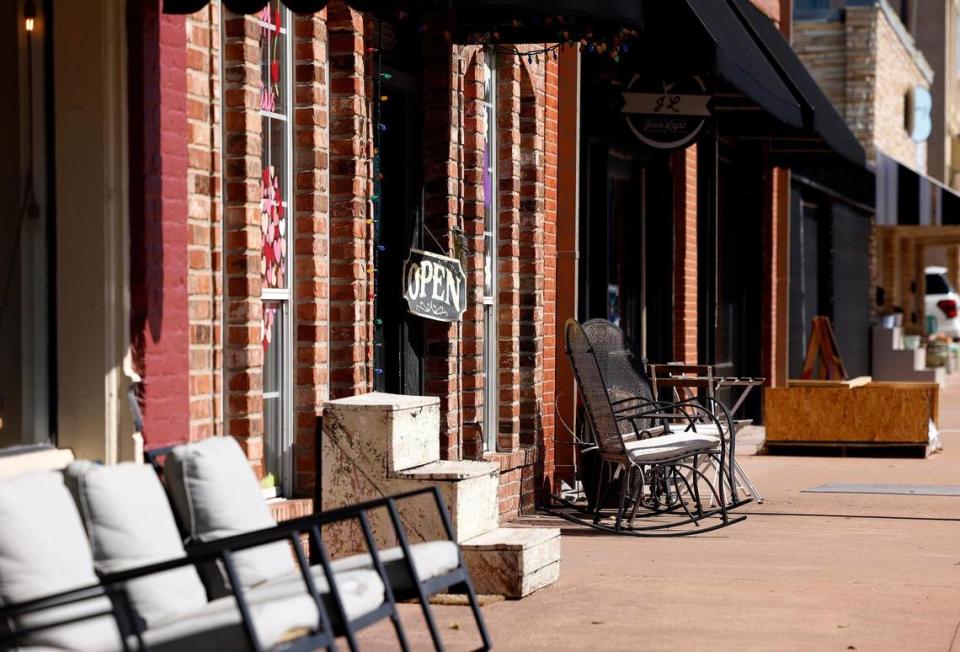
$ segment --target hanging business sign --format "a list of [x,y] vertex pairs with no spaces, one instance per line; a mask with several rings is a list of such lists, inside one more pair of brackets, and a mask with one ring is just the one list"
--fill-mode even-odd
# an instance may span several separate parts
[[459,321],[465,311],[467,295],[466,286],[466,276],[459,260],[452,258],[412,248],[404,265],[403,279],[404,283],[404,295],[410,313],[429,319],[446,322]]
[[625,116],[627,124],[636,137],[646,145],[659,149],[667,150],[686,147],[697,138],[711,114],[709,104],[712,97],[706,93],[706,89],[699,77],[693,77],[671,80],[648,78],[635,75],[623,95],[623,106],[621,111]]

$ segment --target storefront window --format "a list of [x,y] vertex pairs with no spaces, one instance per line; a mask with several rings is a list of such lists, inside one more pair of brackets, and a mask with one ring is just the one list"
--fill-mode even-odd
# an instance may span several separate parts
[[498,384],[497,273],[497,231],[498,209],[496,192],[497,184],[496,75],[495,53],[489,49],[484,52],[484,62],[481,67],[484,81],[484,94],[483,101],[485,113],[486,133],[483,154],[484,236],[485,253],[484,266],[484,373],[485,383],[484,402],[485,409],[484,426],[486,450],[495,451],[498,426],[499,389]]
[[281,495],[290,491],[291,440],[290,436],[292,415],[291,388],[290,273],[289,254],[292,138],[289,99],[290,64],[291,58],[288,32],[289,12],[276,0],[272,0],[257,16],[260,27],[261,60],[260,109],[262,120],[262,193],[261,218],[262,243],[260,267],[262,278],[262,342],[264,349],[263,387],[264,439],[264,468],[263,489],[269,495]]

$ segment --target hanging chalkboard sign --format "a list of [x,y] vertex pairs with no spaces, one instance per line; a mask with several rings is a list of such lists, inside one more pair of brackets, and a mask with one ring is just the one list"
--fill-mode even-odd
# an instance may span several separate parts
[[656,78],[646,78],[636,75],[629,84],[626,92],[622,94],[623,105],[621,111],[625,116],[628,127],[640,141],[651,147],[664,150],[686,147],[696,139],[710,114],[710,103],[712,96],[706,94],[704,85],[698,77],[683,78],[675,80],[667,80]]
[[409,312],[427,319],[446,322],[459,321],[465,311],[467,295],[466,286],[466,276],[459,260],[412,248],[404,265],[403,280],[404,284],[403,293],[408,305]]

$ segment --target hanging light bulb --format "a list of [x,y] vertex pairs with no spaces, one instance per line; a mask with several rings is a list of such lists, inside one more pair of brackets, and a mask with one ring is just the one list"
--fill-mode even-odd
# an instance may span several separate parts
[[24,9],[25,30],[32,33],[35,27],[36,11],[36,7],[33,0],[27,0]]

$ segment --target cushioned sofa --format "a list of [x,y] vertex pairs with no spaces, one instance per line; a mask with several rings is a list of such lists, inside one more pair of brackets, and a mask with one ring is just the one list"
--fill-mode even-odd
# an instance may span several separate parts
[[[394,497],[276,525],[271,518],[256,480],[235,440],[219,438],[170,450],[165,467],[166,490],[152,467],[127,463],[111,466],[76,460],[61,471],[41,470],[36,463],[18,465],[27,471],[0,478],[0,650],[302,650],[335,647],[335,635],[346,635],[349,646],[356,649],[355,632],[371,624],[390,618],[402,649],[409,647],[394,603],[397,595],[419,597],[432,626],[426,597],[441,586],[461,585],[470,595],[485,648],[490,644],[457,545],[451,540],[409,546],[398,518],[400,547],[380,552],[373,545],[367,554],[330,563],[319,536],[322,524],[348,518],[359,520],[368,542],[372,543],[365,510],[387,508],[395,515]],[[300,540],[312,535],[317,559],[310,566]],[[441,518],[449,523],[438,493],[434,490]]]

